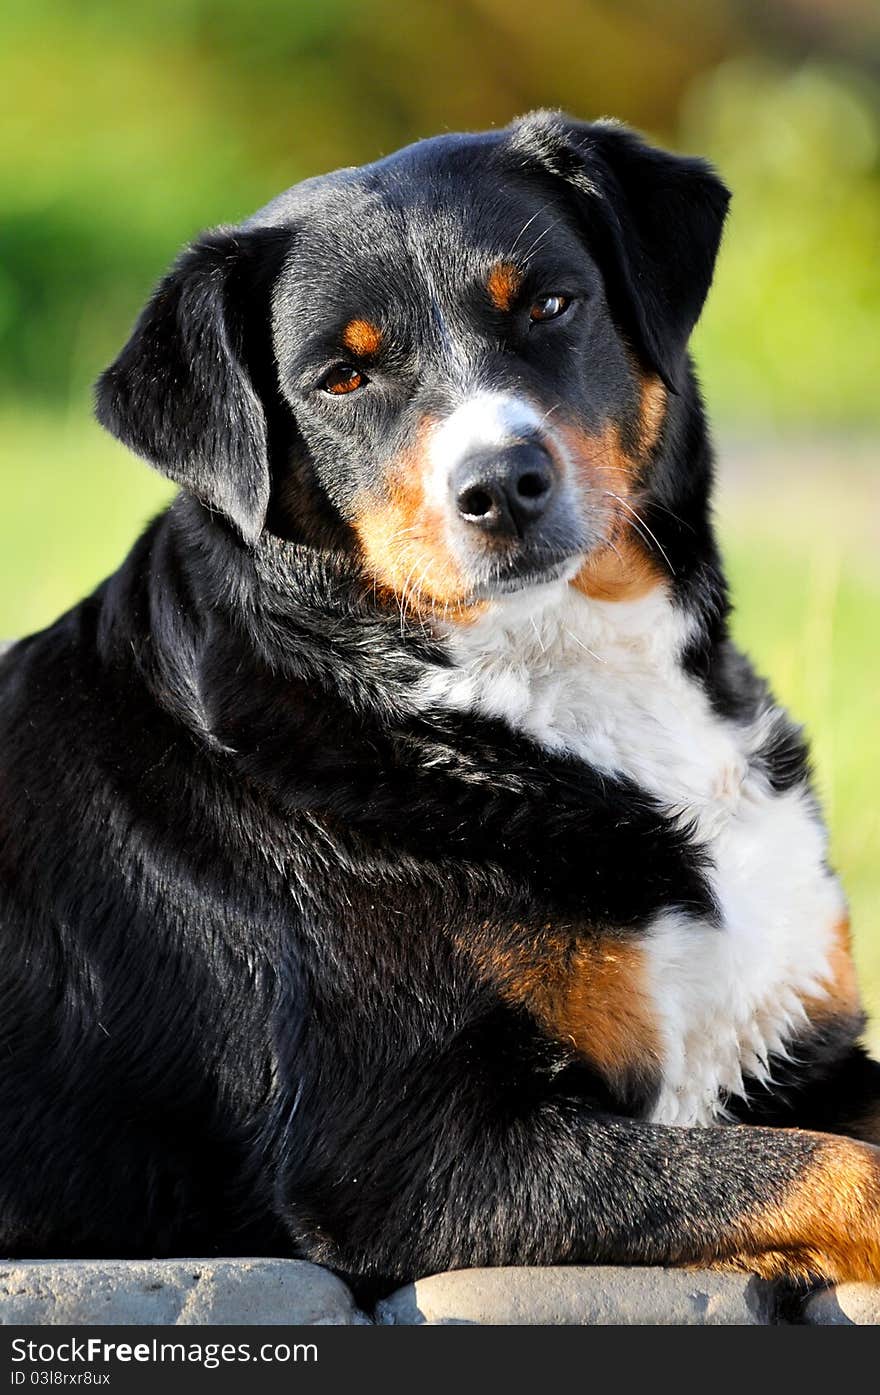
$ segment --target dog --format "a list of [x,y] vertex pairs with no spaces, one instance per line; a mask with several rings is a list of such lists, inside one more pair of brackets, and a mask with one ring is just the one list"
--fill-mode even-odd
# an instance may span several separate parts
[[711,166],[653,148],[624,126],[538,111],[502,130],[427,139],[370,165],[304,181],[242,224],[201,235],[165,276],[97,390],[98,421],[181,488],[113,576],[46,631],[16,643],[0,661],[0,925],[3,937],[0,1251],[12,1257],[280,1254],[327,1264],[366,1296],[450,1267],[584,1263],[722,1265],[795,1281],[880,1280],[880,1067],[865,1054],[844,895],[833,872],[803,736],[728,637],[728,597],[710,515],[712,450],[687,345],[710,286],[729,196]]

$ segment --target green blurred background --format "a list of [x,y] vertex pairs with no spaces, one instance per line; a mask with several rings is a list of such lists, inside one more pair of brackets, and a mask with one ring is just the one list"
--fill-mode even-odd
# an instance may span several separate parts
[[203,226],[236,220],[303,176],[374,157],[437,131],[501,124],[534,105],[560,105],[583,117],[617,115],[677,149],[711,156],[735,194],[714,291],[693,345],[719,440],[719,518],[737,606],[736,631],[814,738],[819,783],[831,817],[834,852],[853,901],[857,953],[875,1020],[880,1016],[880,760],[877,741],[880,494],[876,464],[880,404],[880,4],[872,0],[430,0],[143,0],[5,0],[0,28],[0,636],[21,634],[49,621],[115,566],[143,522],[168,497],[164,484],[102,434],[90,419],[90,384],[116,351],[149,288],[181,245]]

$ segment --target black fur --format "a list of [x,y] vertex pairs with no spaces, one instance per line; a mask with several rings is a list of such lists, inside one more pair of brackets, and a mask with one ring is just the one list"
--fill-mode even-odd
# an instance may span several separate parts
[[[630,352],[676,390],[653,461],[645,517],[673,566],[676,601],[696,619],[688,663],[722,713],[754,718],[768,698],[726,635],[726,593],[708,515],[711,455],[685,343],[707,292],[728,194],[706,165],[652,151],[624,129],[541,115],[500,133],[428,141],[375,166],[300,185],[242,227],[202,237],[165,278],[97,392],[99,420],[185,489],[110,580],[58,622],[0,657],[0,1061],[0,1251],[15,1257],[259,1252],[301,1255],[335,1266],[367,1294],[416,1275],[458,1265],[587,1261],[686,1262],[734,1252],[739,1218],[778,1199],[802,1174],[819,1146],[811,1135],[750,1128],[675,1130],[643,1122],[658,1082],[648,1074],[610,1084],[489,982],[466,947],[521,948],[552,931],[573,950],[591,937],[636,938],[652,914],[675,906],[713,918],[703,849],[638,787],[543,751],[499,722],[422,711],[413,696],[425,673],[449,661],[432,635],[376,592],[360,563],[353,526],[364,495],[381,490],[383,464],[452,393],[449,345],[438,328],[456,285],[478,285],[485,248],[503,250],[520,225],[558,229],[535,254],[534,293],[568,276],[592,306],[539,337],[504,328],[474,290],[457,360],[497,384],[519,382],[566,402],[586,425],[631,418],[636,396]],[[354,402],[328,403],[317,386],[342,323],[375,308],[411,327]],[[825,1107],[791,1081],[774,1122],[796,1121],[799,1088],[808,1118],[834,1129],[864,1104],[866,1080],[853,1046],[861,1024],[846,1023],[820,1054]],[[763,759],[778,789],[806,777],[796,730],[776,727]],[[432,247],[437,255],[431,292],[417,278]]]
[[636,346],[674,392],[681,381],[688,339],[698,318],[710,285],[730,195],[708,165],[700,159],[676,158],[647,146],[637,135],[613,122],[583,123],[539,113],[517,127],[514,148],[575,190],[578,221],[602,268],[609,301]]
[[207,234],[186,251],[157,289],[141,315],[126,348],[101,379],[98,396],[101,424],[170,478],[231,519],[247,543],[256,542],[265,522],[271,494],[266,413],[242,357],[245,350],[245,299],[265,277],[277,275],[278,253],[286,242],[266,232],[243,235],[232,231]]

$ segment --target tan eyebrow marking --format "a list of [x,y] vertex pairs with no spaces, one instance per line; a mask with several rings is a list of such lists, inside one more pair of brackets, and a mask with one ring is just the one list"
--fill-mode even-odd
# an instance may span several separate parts
[[496,308],[502,311],[509,311],[522,283],[522,275],[518,268],[511,263],[502,261],[496,264],[489,273],[486,284],[491,301]]
[[343,331],[342,342],[352,353],[365,357],[375,355],[378,351],[382,342],[382,332],[376,325],[366,319],[356,318],[348,323]]

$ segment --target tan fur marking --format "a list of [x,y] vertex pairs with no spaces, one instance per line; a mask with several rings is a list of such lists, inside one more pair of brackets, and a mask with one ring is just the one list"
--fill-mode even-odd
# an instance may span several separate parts
[[731,1259],[729,1266],[748,1269],[767,1278],[820,1276],[833,1282],[855,1281],[880,1282],[880,1150],[849,1139],[815,1135],[817,1145],[812,1162],[778,1205],[763,1209],[744,1219],[741,1228],[742,1250]]
[[[830,969],[826,982],[827,993],[804,999],[804,1006],[810,1021],[819,1025],[837,1019],[857,1019],[863,1010],[851,949],[851,936],[849,916],[843,916],[835,926],[833,933],[833,946],[829,956]],[[841,1126],[840,1132],[874,1145],[880,1145],[880,1100],[866,1101],[863,1114],[847,1119]]]
[[614,602],[639,600],[664,583],[664,576],[643,545],[629,538],[620,538],[615,544],[615,549],[604,548],[589,557],[571,584],[591,599]]
[[665,581],[665,565],[646,546],[635,525],[637,520],[631,511],[638,506],[632,502],[638,482],[639,462],[627,454],[622,445],[619,428],[610,422],[598,436],[592,436],[568,427],[561,427],[560,432],[575,467],[589,489],[605,491],[603,503],[611,512],[610,541],[589,557],[571,584],[592,599],[617,602],[639,600]]
[[[423,445],[419,443],[412,451],[389,466],[387,498],[380,503],[369,502],[352,524],[360,542],[363,562],[379,590],[397,602],[403,614],[408,612],[421,619],[437,616],[462,623],[472,623],[486,607],[468,600],[466,583],[446,544],[442,512],[425,500],[424,485]],[[431,428],[432,422],[425,422],[421,435],[423,439]]]
[[382,332],[377,326],[367,320],[358,318],[349,322],[343,331],[342,342],[352,353],[360,357],[370,357],[377,353],[382,343]]
[[634,1071],[657,1069],[660,1064],[660,1045],[647,983],[645,964],[641,950],[635,945],[607,945],[600,943],[577,949],[573,957],[569,976],[547,1000],[543,1020],[547,1030],[563,1039],[569,1039],[579,1053],[587,1057],[609,1078],[618,1080]]
[[513,304],[522,282],[522,276],[519,270],[512,264],[508,262],[499,262],[492,269],[487,279],[487,288],[491,301],[496,308],[504,312],[509,311]]
[[833,928],[833,945],[829,955],[829,972],[825,983],[826,993],[803,999],[805,1009],[811,1021],[818,1022],[832,1018],[857,1016],[861,1011],[861,1003],[855,968],[851,953],[851,939],[849,916],[843,916]]
[[563,424],[558,427],[558,432],[578,473],[589,487],[608,490],[627,500],[638,484],[639,462],[623,449],[619,426],[609,421],[600,432],[591,434],[579,428]]
[[648,989],[643,954],[637,945],[599,939],[586,942],[548,927],[514,946],[460,944],[477,963],[481,972],[497,985],[504,997],[528,1009],[550,1037],[568,1044],[612,1081],[618,1083],[632,1073],[651,1074],[660,1066],[659,1040]]
[[652,375],[647,375],[642,378],[640,408],[640,423],[639,446],[642,454],[648,454],[657,443],[665,420],[667,408],[667,391],[659,377]]

